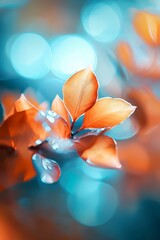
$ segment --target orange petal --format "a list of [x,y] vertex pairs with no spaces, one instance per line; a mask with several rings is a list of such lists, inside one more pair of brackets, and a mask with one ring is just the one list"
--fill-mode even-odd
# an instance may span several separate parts
[[63,87],[63,90],[64,102],[66,106],[72,117],[73,121],[77,119],[89,109],[93,106],[97,98],[98,83],[96,77],[93,73],[90,68],[87,68],[87,69],[79,71],[66,81],[66,82]]
[[24,94],[21,94],[20,98],[15,102],[14,107],[15,112],[19,112],[30,109],[34,107],[25,97]]
[[[29,146],[34,144],[36,140],[42,138],[42,133],[45,138],[45,132],[42,126],[42,123],[35,121],[35,115],[37,111],[34,109],[30,109],[25,111],[17,112],[8,118],[3,123],[0,128],[0,141],[1,145],[0,152],[1,159],[0,164],[0,188],[2,189],[13,185],[19,182],[27,181],[35,176],[36,172],[32,164],[31,158],[33,154],[33,152],[29,150]],[[3,147],[2,144],[7,144],[7,146]]]
[[34,109],[29,109],[29,110],[18,112],[11,116],[1,125],[0,130],[0,139],[4,140],[4,139],[9,142],[12,140],[15,144],[16,145],[27,145],[27,146],[32,144],[38,139],[45,138],[45,132],[40,121],[36,121],[35,118],[37,111]]
[[62,101],[58,95],[57,94],[54,100],[53,100],[51,109],[56,113],[62,117],[68,124],[70,127],[70,121],[68,112],[65,106],[63,101]]
[[[1,150],[0,151],[1,156],[3,156],[4,157],[0,159],[0,190],[2,190],[9,187],[21,182],[27,181],[31,179],[36,176],[36,172],[33,166],[32,162],[31,157],[33,153],[26,147],[25,148],[23,147],[22,149],[18,149],[13,152],[7,152],[7,153]],[[23,140],[24,139],[21,139],[21,143]]]
[[135,14],[134,21],[133,23],[135,28],[137,32],[144,41],[148,44],[154,46],[160,45],[160,19],[158,16],[151,14],[147,12],[139,12]]
[[84,160],[89,164],[100,167],[105,168],[120,168],[121,166],[117,156],[117,151],[115,142],[113,139],[106,136],[100,135],[102,136],[92,136],[94,135],[90,136],[83,137],[78,141],[80,142],[75,143],[75,147],[77,151],[80,156]]
[[82,126],[81,129],[90,128],[110,128],[115,126],[116,125],[121,123],[133,113],[136,107],[132,106],[131,104],[124,100],[119,98],[112,98],[106,97],[108,98],[103,98],[98,100],[96,103],[90,110],[85,113],[84,117],[84,121]]
[[[149,170],[150,166],[150,162],[149,155],[145,148],[145,147],[138,138],[137,139],[129,140],[120,142],[118,146],[118,152],[119,158],[122,164],[124,170],[133,174],[139,175],[140,174],[147,174]],[[135,154],[136,152],[136,156],[135,158]]]
[[151,90],[152,89],[145,87],[147,88],[142,89],[138,89],[134,88],[130,89],[127,94],[128,99],[137,106],[137,110],[134,116],[138,122],[141,128],[140,131],[142,132],[146,131],[150,131],[150,130],[160,124],[160,101],[154,94]]

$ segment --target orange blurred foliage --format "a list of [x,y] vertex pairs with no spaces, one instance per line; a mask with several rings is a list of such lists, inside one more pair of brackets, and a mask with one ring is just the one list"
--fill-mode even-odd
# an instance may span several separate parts
[[157,47],[159,47],[160,45],[160,16],[154,15],[148,12],[145,12],[141,11],[136,13],[133,20],[133,24],[136,31],[143,41],[150,46],[151,46],[150,53],[151,62],[145,66],[139,66],[136,62],[136,60],[134,56],[134,53],[129,43],[125,42],[121,42],[118,44],[116,52],[117,52],[117,56],[121,63],[125,66],[127,70],[133,74],[145,79],[148,78],[155,80],[159,80],[160,76],[160,70],[158,56],[158,51]]

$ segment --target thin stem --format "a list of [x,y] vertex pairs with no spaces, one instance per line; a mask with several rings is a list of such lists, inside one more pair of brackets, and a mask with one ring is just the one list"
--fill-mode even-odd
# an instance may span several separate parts
[[72,132],[75,122],[74,120],[71,125],[71,132]]
[[78,129],[76,132],[72,133],[72,137],[73,137],[81,131],[81,129]]

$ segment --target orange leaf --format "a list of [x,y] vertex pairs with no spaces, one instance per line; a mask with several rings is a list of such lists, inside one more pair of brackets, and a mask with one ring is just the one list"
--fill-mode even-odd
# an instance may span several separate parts
[[156,53],[153,54],[151,51],[150,55],[151,54],[150,58],[151,62],[149,66],[147,65],[141,66],[136,63],[136,59],[134,59],[134,55],[133,51],[128,43],[122,42],[121,41],[118,45],[117,50],[117,56],[120,61],[127,69],[127,70],[131,72],[132,74],[137,75],[142,78],[148,78],[154,80],[159,80],[160,76],[160,73],[158,59]]
[[93,106],[96,101],[97,97],[98,83],[96,77],[93,73],[90,68],[87,68],[87,69],[79,71],[80,72],[75,73],[72,77],[67,80],[63,87],[63,90],[64,102],[66,106],[72,117],[73,121],[77,119],[88,110]]
[[43,116],[39,118],[39,112],[22,94],[20,98],[15,102],[13,114],[4,121],[0,127],[0,156],[2,157],[0,163],[0,189],[5,189],[3,188],[9,187],[19,182],[27,181],[35,176],[36,172],[33,166],[32,161],[32,156],[35,152],[29,150],[29,146],[34,145],[36,140],[41,139],[39,140],[44,140],[48,135],[43,125],[44,121],[42,120],[49,122],[47,118],[43,117]]
[[[13,185],[19,182],[27,181],[35,176],[36,174],[34,167],[33,167],[31,158],[34,153],[30,151],[28,147],[34,144],[36,140],[45,137],[45,133],[41,123],[36,121],[35,120],[35,109],[29,109],[29,110],[18,112],[9,117],[0,127],[0,142],[1,146],[0,151],[1,151],[0,172],[0,188],[2,189]],[[7,146],[14,147],[12,152],[12,149]],[[5,140],[6,146],[3,145]]]
[[[36,113],[37,113],[35,109],[30,109],[25,111],[15,113],[6,120],[4,122],[0,127],[0,143],[1,145],[1,140],[3,141],[4,139],[9,142],[11,139],[13,143],[14,141],[14,147],[21,145],[30,145],[34,143],[37,139],[41,138],[45,138],[46,136],[45,130],[44,130],[41,122],[35,120]],[[23,142],[22,140],[23,137]]]
[[144,41],[148,44],[154,46],[160,45],[160,19],[158,16],[151,14],[147,12],[139,12],[135,14],[134,21],[134,26],[137,32]]
[[21,94],[20,98],[15,102],[14,106],[14,110],[15,112],[19,112],[30,109],[34,107],[25,97],[24,94]]
[[70,121],[68,112],[65,106],[63,101],[62,101],[58,95],[56,95],[56,96],[52,103],[51,109],[56,113],[62,117],[68,124],[69,127],[70,125]]
[[128,99],[137,106],[137,110],[134,116],[138,122],[141,128],[140,130],[141,132],[150,131],[150,130],[160,124],[160,101],[154,94],[151,90],[152,89],[145,87],[147,88],[142,89],[138,89],[134,88],[130,89],[127,94]]
[[121,166],[117,156],[117,152],[116,145],[113,139],[103,135],[97,136],[91,135],[93,136],[89,136],[83,137],[78,141],[80,142],[75,143],[75,146],[79,155],[83,159],[89,164],[100,167],[105,168],[120,168]]
[[110,128],[115,126],[116,125],[121,123],[133,113],[136,107],[133,106],[129,103],[122,99],[118,98],[111,98],[107,97],[105,98],[99,99],[91,109],[85,113],[84,117],[84,121],[82,126],[81,129],[90,128]]

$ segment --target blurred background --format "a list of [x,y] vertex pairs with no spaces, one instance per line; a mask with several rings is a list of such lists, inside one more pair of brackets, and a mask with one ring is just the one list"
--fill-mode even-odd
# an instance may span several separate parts
[[[108,96],[121,97],[138,107],[133,117],[107,133],[117,141],[120,160],[123,166],[122,170],[109,170],[90,167],[77,157],[69,159],[60,159],[59,163],[62,169],[62,175],[59,182],[54,184],[45,184],[38,177],[29,182],[15,186],[0,193],[0,240],[20,240],[31,239],[35,240],[68,239],[133,240],[160,240],[160,103],[160,0],[106,0],[102,1],[70,0],[0,0],[0,100],[4,93],[17,96],[21,93],[28,93],[42,102],[47,100],[49,105],[57,93],[62,97],[61,89],[65,81],[75,72],[91,65],[100,83],[99,92],[100,97]],[[0,120],[3,120],[3,110],[0,104]]]

